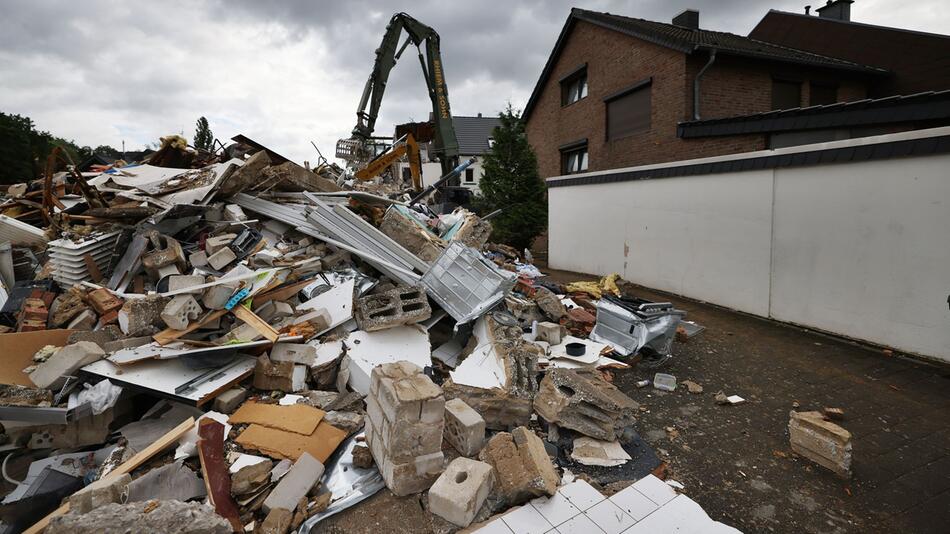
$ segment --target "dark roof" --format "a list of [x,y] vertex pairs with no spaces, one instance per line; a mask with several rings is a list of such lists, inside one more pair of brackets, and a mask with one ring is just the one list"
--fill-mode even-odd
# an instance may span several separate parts
[[[821,54],[830,55],[858,63],[876,65],[891,71],[892,76],[881,80],[871,87],[871,96],[885,96],[893,94],[909,94],[925,91],[950,89],[950,36],[793,13],[770,10],[749,34],[751,38]],[[894,9],[901,9],[896,3]]]
[[573,8],[558,38],[524,111],[524,117],[528,117],[550,73],[571,29],[578,19],[590,23],[688,54],[702,50],[715,50],[719,53],[730,55],[811,66],[876,74],[887,74],[885,69],[818,54],[734,34],[702,29],[695,30],[670,24],[611,14]]
[[626,171],[613,171],[593,172],[566,178],[549,178],[546,182],[548,188],[612,183],[641,180],[737,172],[766,169],[810,166],[826,164],[884,160],[903,157],[950,153],[950,135],[911,139],[884,141],[878,143],[765,155],[715,161],[665,166],[649,169],[633,169]]
[[495,127],[500,126],[501,122],[499,118],[495,117],[477,117],[453,116],[453,124],[458,142],[459,146],[459,153],[462,155],[481,155],[489,150],[489,145],[488,140],[492,137],[492,133]]
[[778,110],[748,115],[706,120],[680,122],[677,129],[677,136],[684,138],[691,138],[772,132],[849,127],[932,120],[950,118],[950,90],[936,92],[931,91],[905,96],[897,96],[783,110]]

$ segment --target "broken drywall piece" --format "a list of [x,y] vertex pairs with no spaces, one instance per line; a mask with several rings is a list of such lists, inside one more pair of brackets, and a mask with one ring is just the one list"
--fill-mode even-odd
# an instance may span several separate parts
[[467,358],[453,371],[449,373],[452,380],[455,384],[485,389],[504,388],[507,381],[507,376],[504,365],[493,345],[486,318],[481,316],[475,323],[473,334],[478,342],[477,346]]
[[353,298],[355,286],[355,279],[340,281],[328,290],[297,306],[297,312],[308,312],[296,318],[293,324],[301,324],[318,317],[322,314],[327,315],[330,322],[324,330],[316,333],[317,336],[353,318]]
[[[606,344],[579,338],[572,336],[565,336],[560,344],[551,345],[548,358],[552,360],[558,359],[562,359],[589,366],[597,363],[599,356],[607,346]],[[579,356],[574,356],[567,353],[568,344],[577,343],[584,345],[584,354]]]
[[258,424],[270,428],[274,428],[300,434],[309,435],[315,430],[324,416],[326,412],[305,404],[281,405],[246,402],[228,419],[231,424],[251,423]]
[[401,361],[408,361],[422,368],[431,366],[431,348],[428,333],[417,325],[396,327],[373,332],[357,331],[350,334],[345,341],[349,363],[349,386],[362,395],[368,395],[370,388],[370,377],[373,369],[379,365]]
[[632,458],[623,448],[618,441],[606,441],[598,440],[585,436],[574,439],[571,458],[584,465],[609,467],[622,465]]
[[325,422],[321,422],[311,435],[304,435],[266,427],[255,424],[249,425],[234,441],[246,449],[257,450],[266,455],[276,459],[286,459],[295,460],[305,452],[324,463],[346,437],[346,432],[332,426]]
[[320,479],[325,471],[324,464],[309,454],[304,452],[287,473],[263,502],[263,511],[268,512],[274,509],[281,509],[293,511],[297,507],[297,503],[303,498]]

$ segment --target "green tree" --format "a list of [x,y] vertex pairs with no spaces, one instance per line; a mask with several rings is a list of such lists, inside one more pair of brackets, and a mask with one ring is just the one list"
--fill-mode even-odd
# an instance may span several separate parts
[[17,115],[10,115],[0,112],[0,183],[9,184],[27,181],[33,178],[33,167],[31,142],[32,122],[28,118]]
[[479,183],[481,194],[475,201],[484,215],[498,209],[504,210],[500,215],[492,219],[494,240],[513,246],[519,250],[529,247],[532,241],[545,230],[547,223],[546,187],[540,177],[536,157],[527,139],[520,111],[515,111],[510,104],[499,116],[501,124],[493,130],[493,145],[484,157],[483,166],[484,173]]
[[208,151],[212,151],[213,142],[214,138],[207,119],[203,116],[198,119],[196,126],[196,130],[193,145],[195,148]]

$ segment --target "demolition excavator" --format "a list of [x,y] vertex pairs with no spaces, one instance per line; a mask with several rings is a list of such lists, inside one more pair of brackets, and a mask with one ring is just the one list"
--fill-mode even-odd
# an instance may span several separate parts
[[[358,179],[367,180],[374,177],[405,154],[409,160],[414,188],[418,191],[422,187],[421,176],[420,150],[411,133],[381,151],[380,138],[372,137],[390,72],[410,44],[415,46],[432,104],[434,149],[429,155],[441,163],[442,177],[437,185],[450,184],[471,161],[459,165],[459,148],[453,124],[440,49],[440,38],[436,31],[405,13],[396,13],[391,19],[386,29],[380,46],[376,51],[375,63],[362,93],[357,112],[357,121],[350,138],[338,140],[335,155],[361,170],[355,172]],[[399,42],[403,31],[407,36],[400,46]]]

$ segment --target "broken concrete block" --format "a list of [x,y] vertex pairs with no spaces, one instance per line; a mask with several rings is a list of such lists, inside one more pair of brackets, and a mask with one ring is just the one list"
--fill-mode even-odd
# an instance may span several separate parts
[[234,252],[229,247],[222,247],[219,251],[208,257],[208,264],[215,270],[221,271],[237,258]]
[[184,294],[173,297],[165,307],[161,314],[162,319],[168,327],[178,330],[183,330],[188,327],[190,320],[194,320],[198,318],[203,311],[200,306],[192,294]]
[[268,513],[265,518],[260,527],[260,534],[285,534],[290,530],[294,514],[293,510],[288,510],[280,508],[275,508]]
[[834,472],[842,478],[850,478],[851,474],[852,446],[850,432],[836,424],[825,420],[822,414],[816,411],[804,412],[794,412],[790,413],[789,429],[790,443],[793,451]]
[[480,249],[488,240],[493,228],[490,221],[485,221],[472,213],[464,213],[465,217],[461,226],[452,238],[452,240],[461,242],[467,246],[477,249]]
[[492,465],[495,471],[500,497],[507,505],[514,505],[542,495],[553,495],[557,488],[559,478],[540,438],[525,427],[518,427],[510,433],[502,432],[495,435],[480,452],[479,459]]
[[101,347],[93,342],[83,341],[62,347],[44,362],[40,363],[29,375],[30,379],[36,386],[47,389],[61,386],[65,381],[65,377],[73,375],[82,367],[105,357],[105,353]]
[[269,391],[276,390],[291,393],[305,389],[306,383],[307,367],[289,362],[272,362],[266,355],[262,355],[258,358],[255,368],[253,382],[254,388]]
[[269,322],[286,317],[294,316],[294,308],[289,303],[274,300],[270,300],[253,311],[265,321]]
[[374,465],[374,461],[371,453],[368,447],[362,446],[354,446],[352,452],[352,462],[355,467],[367,469]]
[[557,295],[548,289],[540,286],[536,291],[532,298],[538,306],[540,310],[554,321],[558,321],[568,313],[566,308],[557,296]]
[[370,394],[367,398],[366,436],[367,442],[390,490],[400,496],[421,491],[429,487],[441,471],[444,459],[441,450],[444,410],[444,400],[441,389],[426,376],[419,367],[409,362],[401,361],[376,367],[371,374]]
[[216,397],[213,402],[213,410],[219,412],[229,414],[236,410],[244,401],[247,396],[247,390],[239,387],[235,387],[227,390]]
[[435,261],[442,252],[441,239],[427,231],[394,208],[390,208],[386,212],[379,227],[380,231],[423,260],[429,262]]
[[188,258],[188,261],[192,267],[196,268],[200,268],[205,266],[209,263],[207,262],[208,256],[205,250],[199,250],[198,251],[191,253]]
[[547,371],[534,400],[535,411],[548,422],[577,431],[588,436],[605,441],[614,441],[622,432],[623,428],[632,424],[639,405],[613,385],[602,378],[598,371],[589,369],[572,369],[554,368]]
[[224,309],[229,300],[238,289],[239,284],[235,282],[233,283],[225,283],[219,284],[206,288],[202,297],[202,303],[204,307],[210,310],[219,310]]
[[67,326],[68,329],[79,330],[92,330],[95,326],[98,320],[97,315],[92,310],[86,309],[69,322]]
[[477,454],[484,445],[486,426],[485,421],[481,415],[460,399],[456,398],[445,402],[445,415],[444,432],[446,440],[463,456],[471,457]]
[[241,207],[235,204],[227,204],[224,209],[223,214],[224,220],[229,221],[235,222],[247,220],[247,216]]
[[537,324],[535,340],[544,341],[553,346],[561,344],[563,338],[566,333],[564,327],[559,324],[551,322],[541,322]]
[[107,532],[160,532],[164,534],[231,534],[232,528],[228,521],[215,513],[212,507],[195,502],[170,501],[137,502],[128,504],[108,504],[84,514],[70,513],[52,518],[44,533],[49,534],[99,534]]
[[222,249],[225,248],[237,238],[237,234],[230,233],[216,236],[208,237],[205,242],[205,251],[209,257],[213,255]]
[[313,364],[316,358],[317,352],[317,348],[312,345],[301,343],[277,343],[272,348],[269,356],[272,361],[277,362],[292,362],[309,366]]
[[467,527],[472,521],[491,491],[494,481],[493,468],[487,463],[460,457],[451,462],[443,473],[431,487],[428,494],[430,511],[460,527]]
[[80,514],[84,514],[102,506],[113,503],[123,504],[128,496],[129,486],[131,482],[131,477],[127,472],[111,481],[108,485],[96,487],[88,486],[69,497],[70,511]]
[[361,329],[367,331],[375,331],[402,325],[417,323],[428,319],[432,314],[424,288],[420,287],[399,286],[391,290],[366,296],[358,299],[354,315]]
[[520,325],[529,326],[534,322],[539,322],[544,321],[544,316],[536,303],[526,298],[519,297],[514,294],[509,294],[504,300],[506,309],[516,318]]
[[[196,275],[173,275],[168,278],[168,292],[174,292],[189,289],[206,283],[204,276]],[[185,293],[197,295],[201,294],[205,290],[202,288],[189,290]]]
[[305,451],[297,460],[286,475],[282,477],[277,485],[264,501],[263,506],[264,511],[268,512],[273,509],[281,509],[294,510],[300,498],[305,496],[320,479],[324,472],[324,465]]
[[161,314],[170,299],[156,295],[151,295],[143,298],[130,299],[125,302],[119,312],[118,317],[119,326],[123,333],[134,337],[150,335],[165,326],[161,318]]
[[[270,480],[273,467],[273,461],[265,458],[255,457],[251,458],[260,458],[256,462],[243,465],[235,470],[232,466],[230,475],[231,479],[231,493],[234,495],[242,495],[256,490],[263,484]],[[251,455],[242,455],[242,457],[251,457]]]

